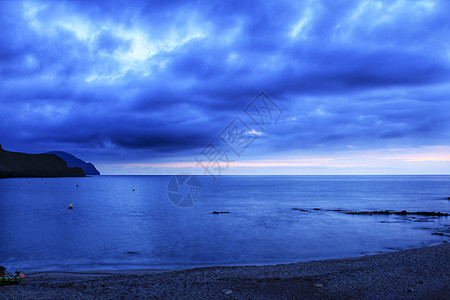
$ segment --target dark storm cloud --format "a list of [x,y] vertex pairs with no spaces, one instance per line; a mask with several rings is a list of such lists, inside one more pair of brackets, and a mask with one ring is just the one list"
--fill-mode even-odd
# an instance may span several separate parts
[[266,1],[258,3],[250,1],[198,1],[189,3],[182,1],[97,1],[93,3],[85,1],[62,2],[48,1],[3,1],[0,5],[0,106],[1,143],[25,151],[44,151],[62,148],[88,152],[95,147],[101,153],[135,151],[145,159],[150,155],[195,154],[236,117],[261,89],[267,91],[284,110],[283,120],[265,136],[255,154],[273,150],[359,145],[366,148],[388,145],[413,145],[448,144],[449,133],[448,92],[450,43],[445,42],[450,30],[446,14],[449,8],[446,1],[430,1],[409,2],[335,1],[306,1],[299,3],[284,1]]

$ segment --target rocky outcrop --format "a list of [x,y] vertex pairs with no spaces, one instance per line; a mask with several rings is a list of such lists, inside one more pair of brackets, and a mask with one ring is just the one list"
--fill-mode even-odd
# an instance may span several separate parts
[[27,154],[23,153],[6,151],[0,146],[0,178],[21,177],[82,177],[86,176],[82,168],[77,167],[73,168],[68,167],[65,161],[56,155],[54,154]]
[[411,215],[432,216],[449,216],[449,214],[448,213],[436,212],[419,211],[415,212],[409,212],[405,210],[399,211],[386,210],[384,211],[344,211],[345,214],[362,215],[404,215],[402,216]]
[[100,175],[100,173],[92,163],[88,163],[71,154],[61,151],[54,151],[50,152],[46,152],[50,154],[55,154],[59,157],[61,158],[67,163],[68,167],[81,167],[84,171],[86,175]]
[[[399,211],[390,210],[372,211],[353,211],[338,209],[329,209],[313,208],[313,210],[319,210],[339,212],[341,213],[353,215],[397,215],[404,216],[409,215],[432,216],[450,216],[450,214],[448,213],[423,211],[409,212],[405,210]],[[298,208],[292,208],[292,210],[295,210],[305,212],[309,212],[309,210],[302,209]]]

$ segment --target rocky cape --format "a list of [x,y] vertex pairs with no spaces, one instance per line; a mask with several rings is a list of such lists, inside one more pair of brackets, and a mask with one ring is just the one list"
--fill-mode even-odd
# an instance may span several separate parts
[[86,175],[100,175],[100,173],[92,163],[88,163],[69,153],[61,151],[52,151],[46,153],[51,154],[55,154],[59,157],[61,158],[67,163],[68,167],[81,167],[84,171]]
[[85,177],[86,175],[82,168],[78,167],[70,168],[63,159],[54,154],[30,154],[6,151],[0,146],[0,178],[23,177]]

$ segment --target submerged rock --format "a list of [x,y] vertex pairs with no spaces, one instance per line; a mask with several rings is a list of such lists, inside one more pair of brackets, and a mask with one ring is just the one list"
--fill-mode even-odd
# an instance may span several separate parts
[[292,208],[292,210],[296,210],[304,212],[309,212],[309,210],[302,209],[298,208]]
[[432,232],[432,235],[445,236],[445,234],[443,233],[438,232],[434,232],[433,234]]
[[406,210],[398,211],[387,210],[383,211],[359,211],[361,212],[353,211],[347,211],[343,212],[346,214],[359,215],[404,215],[402,216],[411,215],[432,216],[449,216],[450,214],[446,213],[438,212],[425,212],[421,211],[417,212],[407,212]]
[[413,221],[416,222],[434,222],[426,218],[421,218]]

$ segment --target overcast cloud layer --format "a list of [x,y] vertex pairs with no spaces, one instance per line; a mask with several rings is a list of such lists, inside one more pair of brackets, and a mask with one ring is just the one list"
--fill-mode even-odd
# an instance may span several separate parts
[[237,158],[235,168],[250,173],[267,173],[267,162],[290,161],[285,165],[278,165],[277,173],[316,173],[311,168],[337,165],[343,174],[356,167],[363,173],[371,173],[369,160],[379,156],[396,161],[433,161],[426,166],[401,166],[390,172],[387,167],[377,173],[443,172],[442,166],[449,167],[450,131],[450,39],[450,1],[272,1],[250,2],[240,1],[198,1],[191,3],[180,1],[73,1],[0,1],[0,143],[9,150],[37,153],[61,149],[104,167],[106,173],[122,173],[126,165],[129,173],[140,173],[132,165],[148,173],[174,173],[185,169],[171,166],[167,162],[194,163],[194,157],[237,116],[245,117],[243,110],[261,90],[265,91],[283,111],[278,123],[261,134],[259,128],[250,127],[258,140],[247,149],[244,157]]

